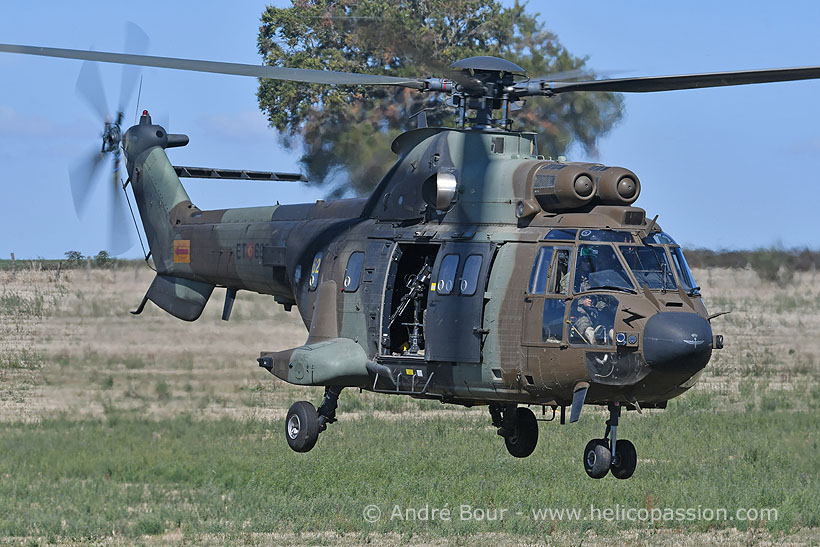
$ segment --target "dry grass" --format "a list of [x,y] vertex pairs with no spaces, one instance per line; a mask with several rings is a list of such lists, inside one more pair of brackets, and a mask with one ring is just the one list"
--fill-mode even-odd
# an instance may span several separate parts
[[760,280],[753,270],[710,269],[695,272],[696,278],[702,285],[705,303],[711,314],[727,310],[732,313],[714,319],[712,325],[714,332],[725,336],[725,349],[715,352],[694,392],[713,392],[726,403],[738,410],[779,398],[796,409],[805,408],[807,396],[813,390],[817,390],[820,377],[820,286],[817,282],[816,272],[796,272],[792,282],[784,284]]
[[[240,293],[230,322],[220,321],[224,290],[216,290],[202,316],[195,324],[179,321],[149,303],[140,317],[129,314],[139,303],[154,274],[144,266],[122,270],[65,270],[58,281],[54,273],[32,269],[0,274],[0,421],[36,420],[45,413],[60,411],[78,417],[99,415],[108,408],[135,409],[157,418],[191,411],[200,416],[230,416],[281,417],[293,399],[319,399],[318,389],[288,386],[255,365],[259,350],[278,350],[301,344],[307,335],[297,311],[287,313],[269,297],[250,293]],[[820,364],[820,289],[814,272],[798,273],[794,281],[784,286],[760,280],[752,270],[713,269],[694,272],[703,287],[704,300],[710,312],[732,311],[714,320],[713,329],[725,336],[726,348],[716,352],[694,392],[712,392],[721,402],[742,409],[750,403],[761,404],[767,395],[794,392],[802,396],[817,388]],[[364,394],[348,403],[348,410],[416,411],[436,407],[405,399]],[[795,397],[792,404],[800,408],[805,397]]]
[[145,267],[129,271],[93,270],[89,276],[83,271],[63,272],[59,283],[50,272],[25,270],[16,274],[0,272],[1,293],[8,305],[0,309],[1,355],[26,357],[21,365],[0,367],[0,420],[35,420],[45,412],[64,411],[76,416],[101,413],[108,406],[142,409],[146,414],[160,416],[191,410],[201,414],[243,414],[251,407],[262,409],[275,398],[280,384],[254,362],[260,350],[278,350],[303,343],[306,332],[297,313],[285,313],[270,297],[240,292],[231,321],[225,323],[220,318],[224,290],[216,290],[201,319],[193,324],[177,320],[149,303],[139,317],[127,313],[137,307],[154,274]]

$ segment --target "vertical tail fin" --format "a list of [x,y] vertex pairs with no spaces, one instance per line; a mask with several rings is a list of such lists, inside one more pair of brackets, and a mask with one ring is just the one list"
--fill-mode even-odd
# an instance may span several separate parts
[[187,264],[188,260],[175,259],[175,253],[187,253],[190,249],[180,242],[175,244],[175,231],[172,222],[172,210],[181,204],[190,204],[190,199],[165,153],[166,148],[187,145],[188,137],[184,135],[167,134],[161,126],[152,124],[150,116],[144,111],[139,123],[127,131],[124,140],[129,176],[150,249],[158,272],[145,297],[167,312],[181,319],[192,321],[199,317],[214,288],[212,284],[181,277],[174,270],[175,263]]
[[126,132],[124,140],[129,176],[148,242],[157,270],[162,273],[172,271],[174,262],[174,231],[171,221],[171,210],[182,202],[190,203],[189,197],[173,168],[165,153],[165,148],[187,145],[188,137],[184,135],[167,134],[161,126],[153,125],[147,111],[144,111],[138,125],[132,127]]

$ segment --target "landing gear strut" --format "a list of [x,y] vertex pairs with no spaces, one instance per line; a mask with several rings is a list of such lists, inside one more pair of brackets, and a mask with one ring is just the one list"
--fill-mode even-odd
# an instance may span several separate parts
[[626,479],[632,476],[636,468],[637,458],[635,447],[631,442],[625,439],[617,439],[617,430],[621,409],[618,402],[608,404],[610,418],[606,423],[604,439],[593,439],[585,446],[583,460],[585,471],[592,478],[599,479],[603,477],[610,471],[617,479]]
[[535,449],[538,439],[538,425],[534,414],[529,408],[519,407],[515,405],[507,405],[491,404],[489,408],[493,425],[498,428],[498,434],[503,437],[509,453],[515,457],[522,458],[529,456]]
[[326,429],[327,425],[336,421],[335,413],[338,403],[338,399],[343,387],[327,386],[325,390],[324,398],[318,410],[308,401],[298,401],[291,406],[287,414],[285,422],[285,436],[290,448],[297,452],[308,452],[315,446],[319,434]]

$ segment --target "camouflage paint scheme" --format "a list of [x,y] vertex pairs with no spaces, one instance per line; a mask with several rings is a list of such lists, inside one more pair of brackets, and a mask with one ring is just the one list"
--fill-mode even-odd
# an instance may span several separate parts
[[[691,387],[712,353],[713,339],[702,300],[679,289],[623,291],[596,289],[592,294],[609,294],[619,302],[612,331],[636,335],[636,343],[598,347],[568,343],[569,324],[560,342],[546,342],[541,335],[544,300],[550,298],[566,301],[567,323],[575,296],[570,283],[567,295],[529,294],[530,277],[538,249],[547,245],[566,248],[574,258],[579,243],[574,240],[544,242],[551,227],[631,231],[636,247],[648,233],[661,230],[631,203],[639,194],[625,201],[612,191],[625,174],[638,182],[630,171],[601,165],[553,162],[538,155],[534,135],[525,133],[425,128],[404,133],[392,145],[399,158],[370,197],[306,204],[203,211],[192,204],[164,151],[178,141],[145,116],[127,132],[124,141],[129,175],[158,274],[145,297],[178,318],[197,320],[215,285],[273,295],[287,310],[295,304],[310,334],[304,347],[271,354],[270,371],[286,381],[306,385],[342,385],[387,392],[402,392],[467,405],[495,402],[567,406],[577,386],[590,384],[585,403],[636,402],[644,407],[665,406],[666,401]],[[405,285],[397,274],[402,256],[431,256],[434,283],[446,254],[460,254],[459,268],[469,254],[482,257],[475,295],[439,295],[430,284],[424,321],[425,353],[411,357],[390,341],[389,317],[395,305],[391,297]],[[535,177],[547,171],[594,174],[596,195],[580,205],[575,197],[548,196],[554,179]],[[695,345],[672,351],[657,327],[647,338],[647,324],[655,318],[658,325],[669,319],[699,332]],[[453,202],[444,211],[434,208],[437,175],[451,174],[458,183]],[[622,359],[628,370],[621,379],[597,374],[594,360]],[[356,291],[345,291],[348,261],[357,251],[365,254]],[[649,365],[645,347],[661,352],[664,361]],[[388,374],[400,376],[398,385],[388,379]]]

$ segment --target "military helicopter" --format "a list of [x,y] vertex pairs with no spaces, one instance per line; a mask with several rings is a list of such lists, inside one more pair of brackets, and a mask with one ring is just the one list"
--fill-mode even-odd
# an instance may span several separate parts
[[630,478],[637,466],[634,444],[617,436],[622,409],[666,408],[667,402],[692,387],[723,338],[712,330],[709,316],[680,247],[644,210],[633,205],[640,193],[639,177],[627,168],[551,159],[540,155],[534,133],[513,131],[509,109],[527,97],[591,91],[650,92],[820,78],[820,67],[813,67],[577,81],[528,77],[520,66],[496,57],[474,57],[454,62],[447,77],[408,78],[1,44],[0,51],[323,84],[402,87],[446,94],[458,120],[455,128],[429,128],[422,112],[417,128],[401,135],[391,145],[398,158],[369,197],[300,204],[202,211],[191,202],[179,178],[187,176],[302,181],[301,175],[174,166],[165,151],[188,144],[187,135],[169,133],[144,110],[138,124],[121,132],[121,117],[106,124],[102,152],[124,151],[128,178],[139,211],[157,273],[135,315],[150,301],[177,318],[192,322],[199,317],[216,286],[227,288],[222,318],[228,320],[239,290],[269,294],[289,312],[295,304],[309,333],[303,346],[259,355],[258,365],[290,384],[325,387],[319,408],[304,400],[292,404],[285,419],[285,439],[296,452],[309,452],[330,423],[337,421],[338,396],[345,387],[468,406],[485,405],[511,456],[522,458],[534,452],[540,429],[531,405],[563,424],[577,422],[585,405],[606,406],[610,414],[602,438],[590,440],[581,454],[585,471],[591,478]]

